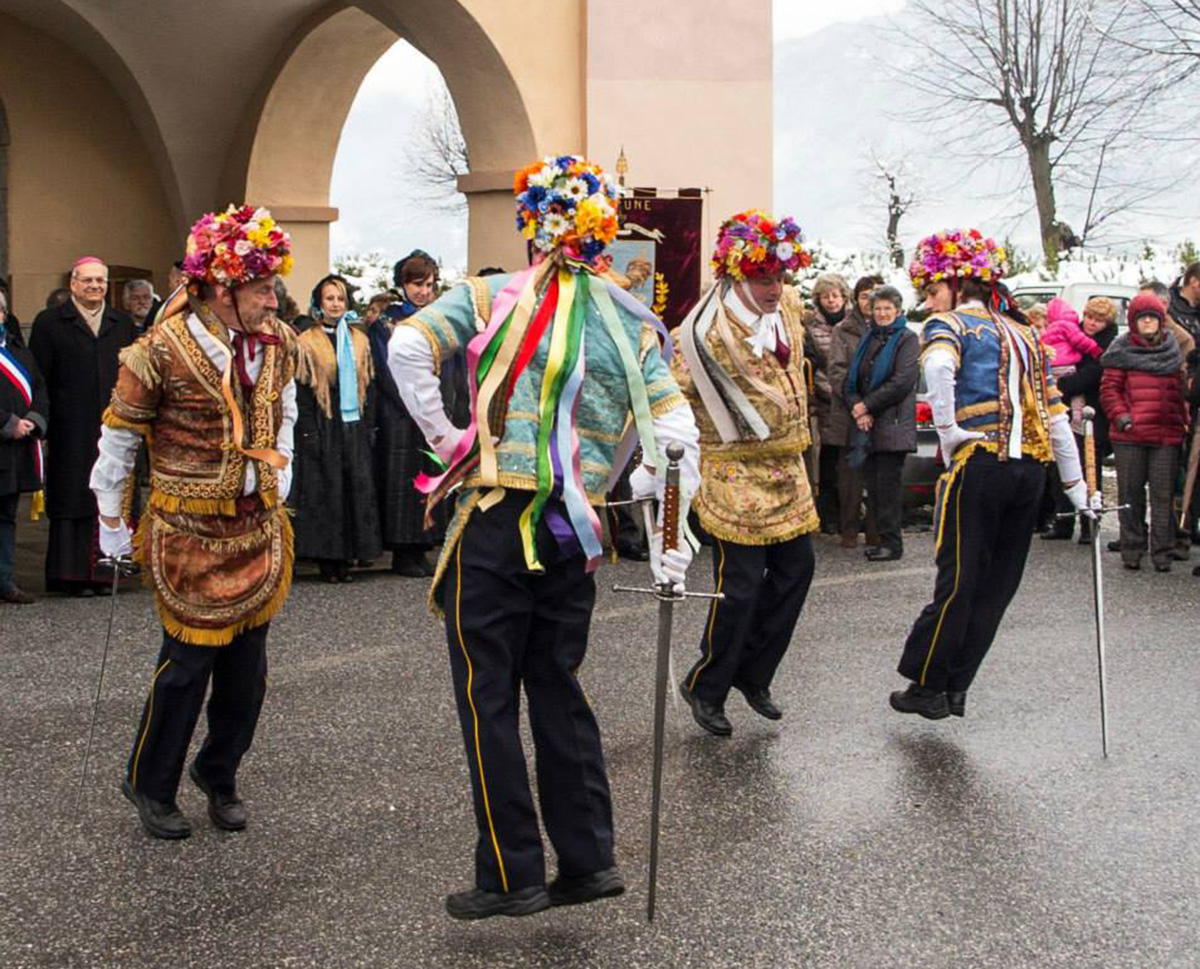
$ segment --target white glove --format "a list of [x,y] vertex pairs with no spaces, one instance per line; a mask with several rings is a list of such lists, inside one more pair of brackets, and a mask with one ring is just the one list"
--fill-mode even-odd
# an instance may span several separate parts
[[1081,479],[1068,488],[1064,488],[1064,493],[1076,511],[1082,513],[1085,518],[1096,518],[1095,512],[1091,509],[1091,500],[1088,495],[1086,481]]
[[690,548],[686,541],[681,542],[681,547],[662,553],[662,531],[654,530],[649,541],[651,570],[656,582],[660,584],[671,583],[673,594],[680,595],[684,594],[686,573],[693,556]]
[[281,504],[285,502],[289,496],[293,478],[292,463],[290,460],[288,464],[285,468],[276,471],[278,500]]
[[99,524],[99,547],[105,557],[114,559],[129,558],[132,554],[132,536],[130,531],[123,520],[122,520],[117,528],[110,528],[102,520]]
[[451,426],[436,442],[430,442],[431,446],[444,463],[449,464],[462,437],[465,432]]
[[947,468],[951,466],[954,453],[961,445],[970,441],[984,438],[985,435],[979,432],[969,431],[954,423],[945,428],[937,427],[936,429],[944,462]]
[[657,475],[649,470],[645,464],[640,464],[631,474],[629,480],[631,491],[631,497],[635,500],[643,500],[653,498],[658,494],[659,487]]
[[686,572],[694,553],[681,534],[679,548],[663,553],[663,532],[653,526],[649,502],[643,505],[643,522],[649,539],[650,565],[655,581],[660,584],[671,583],[673,594],[680,595],[684,594]]

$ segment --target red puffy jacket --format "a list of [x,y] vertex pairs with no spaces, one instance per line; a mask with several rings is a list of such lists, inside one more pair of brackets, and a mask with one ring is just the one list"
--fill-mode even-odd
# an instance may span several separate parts
[[[1188,422],[1188,409],[1184,396],[1183,380],[1179,372],[1160,374],[1131,369],[1105,367],[1100,388],[1100,402],[1110,420],[1110,437],[1113,442],[1159,446],[1178,446],[1184,439]],[[1120,429],[1125,415],[1132,417],[1133,424],[1126,430]]]

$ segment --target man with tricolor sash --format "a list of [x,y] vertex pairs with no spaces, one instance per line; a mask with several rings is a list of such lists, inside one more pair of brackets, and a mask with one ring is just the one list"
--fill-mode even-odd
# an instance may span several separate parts
[[[667,469],[662,454],[670,441],[684,445],[683,493],[695,491],[699,450],[694,420],[660,352],[661,323],[635,300],[599,275],[608,267],[602,254],[617,232],[618,187],[608,175],[580,157],[550,156],[517,173],[518,224],[536,256],[533,266],[515,274],[470,279],[398,326],[389,343],[389,366],[408,409],[448,469],[437,479],[417,479],[430,508],[457,488],[457,506],[433,580],[431,604],[444,612],[455,692],[465,741],[479,835],[475,855],[475,887],[446,898],[448,914],[461,919],[532,914],[553,905],[576,904],[621,893],[625,886],[614,864],[611,800],[597,723],[577,676],[585,655],[595,595],[593,572],[602,559],[602,528],[597,511],[638,441],[660,479]],[[520,690],[525,687],[535,744],[541,817],[558,858],[557,878],[547,886],[543,850],[519,734]],[[456,429],[446,416],[436,375],[453,355],[466,354],[472,423]],[[661,579],[681,583],[692,552],[686,549],[661,554],[661,533],[652,540],[652,565]]]
[[47,432],[48,398],[46,386],[32,354],[23,344],[19,328],[8,326],[7,295],[0,289],[0,603],[29,604],[35,599],[16,585],[13,576],[17,511],[21,493],[39,492],[43,485],[43,441]]
[[[188,772],[207,799],[210,819],[220,830],[239,831],[247,825],[247,811],[237,791],[236,774],[253,738],[267,687],[266,639],[270,621],[286,600],[292,579],[293,538],[284,503],[290,486],[296,404],[296,345],[288,327],[276,319],[275,278],[291,269],[290,240],[264,208],[230,206],[225,212],[206,214],[191,227],[184,266],[187,283],[171,296],[148,333],[124,352],[90,480],[101,513],[101,551],[117,561],[133,551],[154,594],[163,629],[162,645],[122,787],[150,836],[183,839],[192,832],[175,799],[190,741],[211,680],[207,735]],[[151,493],[134,540],[127,526],[134,463],[142,439],[148,443]]]

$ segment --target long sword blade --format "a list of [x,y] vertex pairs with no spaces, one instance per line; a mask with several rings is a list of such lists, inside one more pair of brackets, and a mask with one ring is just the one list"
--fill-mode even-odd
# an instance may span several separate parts
[[77,816],[88,773],[90,759],[107,661],[115,619],[119,580],[121,575],[121,566],[119,560],[114,559],[111,564],[113,575],[109,621],[105,637],[87,741],[74,806],[74,812]]
[[1105,624],[1102,558],[1099,524],[1101,519],[1096,519],[1093,524],[1092,558],[1094,595],[1096,619],[1096,640],[1098,664],[1100,711],[1103,757],[1108,758],[1109,744],[1105,642]]
[[664,755],[666,697],[668,685],[673,613],[674,602],[660,599],[658,618],[658,638],[655,679],[655,698],[653,740],[653,758],[650,845],[647,914],[648,921],[653,921],[655,913],[660,831],[660,821]]

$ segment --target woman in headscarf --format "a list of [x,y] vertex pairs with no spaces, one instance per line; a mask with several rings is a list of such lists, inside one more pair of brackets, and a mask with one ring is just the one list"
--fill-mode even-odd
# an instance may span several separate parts
[[296,557],[317,561],[322,578],[329,582],[352,582],[349,570],[353,562],[370,560],[381,553],[379,522],[372,463],[371,434],[374,424],[374,370],[368,337],[345,319],[350,305],[350,289],[344,277],[329,274],[313,290],[310,314],[316,323],[298,337],[297,400],[299,415],[296,427],[295,482],[292,489]]
[[851,438],[849,462],[864,467],[868,499],[879,537],[880,546],[866,550],[870,561],[890,561],[902,557],[902,472],[906,454],[916,450],[916,401],[920,340],[907,327],[899,291],[890,286],[881,286],[872,291],[870,298],[871,323],[851,360],[844,391],[856,427]]
[[394,266],[394,283],[401,299],[369,323],[368,332],[375,366],[377,392],[375,458],[374,464],[383,547],[392,551],[392,572],[411,577],[429,577],[434,573],[426,557],[427,551],[440,542],[444,531],[444,512],[437,511],[436,521],[430,529],[424,528],[425,498],[413,485],[420,472],[436,475],[439,469],[430,458],[422,433],[407,411],[387,364],[388,341],[396,323],[410,316],[432,301],[438,290],[438,265],[427,253],[417,249]]

